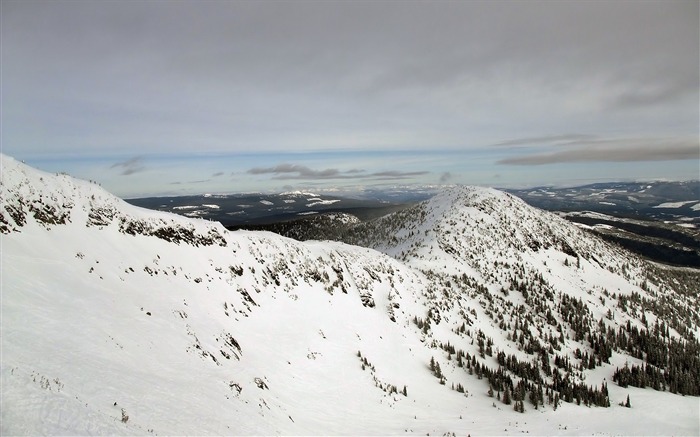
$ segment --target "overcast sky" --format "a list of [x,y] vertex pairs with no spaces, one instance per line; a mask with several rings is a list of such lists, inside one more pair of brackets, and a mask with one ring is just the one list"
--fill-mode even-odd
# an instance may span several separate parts
[[396,2],[130,1],[2,1],[2,152],[44,169],[96,180],[115,194],[126,197],[159,194],[280,190],[294,188],[356,189],[365,186],[459,183],[503,186],[580,184],[603,180],[694,179],[700,178],[699,109],[700,35],[699,1]]

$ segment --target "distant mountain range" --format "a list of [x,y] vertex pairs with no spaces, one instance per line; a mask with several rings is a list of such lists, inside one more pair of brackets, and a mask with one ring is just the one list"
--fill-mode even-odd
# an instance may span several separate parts
[[[682,266],[700,267],[700,201],[698,197],[700,182],[605,183],[567,188],[550,188],[546,187],[508,191],[532,205],[543,209],[564,213],[563,217],[588,229],[604,238],[655,261]],[[130,203],[151,209],[218,221],[229,229],[269,230],[296,239],[332,238],[337,224],[328,218],[352,216],[361,221],[367,221],[402,209],[435,195],[437,187],[427,187],[414,190],[407,188],[385,192],[375,191],[363,193],[362,199],[300,191],[277,194],[242,194],[157,197],[126,200]]]
[[380,199],[360,199],[296,191],[278,194],[240,194],[214,195],[210,194],[187,196],[142,198],[126,200],[131,204],[150,209],[170,212],[189,217],[203,218],[217,221],[226,226],[233,226],[276,223],[327,212],[338,212],[351,214],[362,219],[370,219],[387,214],[401,208],[406,198],[402,198],[399,202]]
[[668,220],[677,223],[693,225],[696,229],[700,229],[700,180],[680,182],[607,183],[600,183],[568,188],[557,188],[543,187],[519,190],[508,190],[532,205],[543,209],[561,211],[593,211],[615,216],[642,219]]
[[695,181],[681,182],[615,183],[602,183],[570,188],[538,188],[510,191],[530,204],[547,210],[564,212],[564,217],[571,221],[589,229],[605,239],[625,247],[655,261],[683,266],[700,267],[700,181]]
[[[298,191],[278,194],[208,194],[193,196],[158,197],[127,199],[129,203],[151,209],[173,212],[190,217],[200,217],[218,221],[227,226],[279,222],[317,213],[332,212],[350,213],[364,220],[391,212],[401,205],[406,205],[426,200],[446,187],[431,186],[418,188],[405,187],[384,191],[377,190],[367,191],[352,197],[340,194],[315,193]],[[681,182],[602,183],[566,188],[540,187],[528,189],[505,189],[533,206],[552,211],[593,211],[615,216],[642,219],[664,220],[684,225],[689,228],[700,229],[700,181]]]
[[[369,221],[338,213],[316,216],[332,224],[336,241],[298,241],[268,232],[227,231],[220,223],[140,208],[116,198],[94,184],[33,169],[1,155],[2,312],[1,327],[2,434],[255,435],[419,435],[699,434],[700,356],[700,274],[697,269],[667,267],[651,263],[550,212],[542,211],[503,191],[474,187],[452,187],[425,201]],[[323,205],[324,197],[293,193],[269,201],[275,207],[295,198],[308,209]]]

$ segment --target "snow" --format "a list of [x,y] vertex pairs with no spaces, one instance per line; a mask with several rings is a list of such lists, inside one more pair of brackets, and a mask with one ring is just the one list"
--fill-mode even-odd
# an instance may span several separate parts
[[680,208],[688,204],[697,202],[694,199],[690,201],[668,202],[662,203],[653,207],[654,208]]
[[691,207],[691,210],[696,211],[700,211],[700,202],[697,203]]
[[332,220],[336,221],[343,224],[356,224],[360,223],[359,218],[353,215],[345,213],[329,213],[325,215]]
[[605,224],[597,224],[593,226],[593,228],[610,230],[616,229],[613,226]]
[[620,220],[615,217],[608,215],[596,212],[590,211],[585,211],[581,212],[571,213],[571,215],[576,216],[593,218],[595,219],[610,220],[614,221],[615,220]]
[[[487,189],[456,189],[442,193],[425,205],[425,220],[412,219],[415,229],[398,228],[396,244],[384,240],[376,250],[334,242],[298,242],[265,232],[228,232],[220,224],[137,208],[114,197],[94,184],[36,171],[2,154],[1,202],[27,211],[25,224],[19,225],[2,209],[9,231],[1,236],[2,295],[1,434],[244,435],[388,435],[392,434],[575,435],[700,435],[698,398],[610,384],[611,408],[591,408],[564,403],[555,411],[548,405],[521,414],[487,396],[487,383],[459,369],[432,340],[448,341],[475,355],[474,339],[452,331],[462,320],[459,311],[469,314],[476,328],[495,339],[497,348],[527,358],[488,317],[486,306],[455,285],[444,290],[452,300],[436,299],[437,274],[461,272],[482,280],[495,296],[508,267],[492,268],[495,259],[540,272],[555,289],[591,301],[590,308],[601,316],[607,308],[597,301],[601,286],[625,294],[644,291],[608,269],[625,257],[555,216],[541,213],[502,193]],[[587,383],[598,385],[629,357],[615,354],[611,363],[585,373]],[[428,308],[441,307],[442,321],[427,336],[412,323],[414,315],[425,319]],[[30,205],[53,207],[68,218],[64,224],[43,222],[30,213]],[[194,234],[193,240],[168,241],[155,232],[169,227]],[[449,382],[441,386],[427,367],[432,356],[440,363]],[[563,265],[576,260],[557,249],[563,240],[581,255],[580,269]],[[387,393],[376,386],[377,382],[407,388],[408,396]],[[121,222],[143,224],[144,232],[124,233]],[[358,350],[375,368],[362,370]],[[532,241],[550,242],[551,246],[531,251]],[[450,389],[450,383],[463,383],[466,395]],[[524,301],[513,291],[503,303]],[[630,395],[632,409],[616,405]],[[478,257],[468,257],[470,244],[479,249]],[[483,361],[495,368],[495,359],[488,357]],[[95,211],[109,211],[98,220]],[[122,423],[122,409],[129,418]]]
[[339,199],[333,200],[310,199],[309,200],[310,202],[310,200],[314,200],[313,202],[306,204],[307,207],[311,207],[319,205],[331,205],[341,201]]
[[279,195],[284,196],[288,196],[307,197],[319,197],[319,195],[311,192],[297,190],[297,191],[284,192]]
[[274,205],[274,203],[268,200],[261,200],[260,203],[266,205],[270,206],[273,205]]

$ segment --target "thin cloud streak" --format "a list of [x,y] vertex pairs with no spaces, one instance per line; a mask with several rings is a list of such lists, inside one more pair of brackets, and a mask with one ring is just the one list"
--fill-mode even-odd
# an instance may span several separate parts
[[653,161],[700,160],[700,144],[697,139],[679,140],[659,140],[655,141],[633,140],[610,140],[578,145],[574,148],[502,159],[497,162],[503,165],[539,165],[563,163],[604,162],[632,162]]
[[586,140],[590,140],[596,137],[592,135],[580,134],[564,134],[562,135],[541,136],[535,137],[518,138],[493,144],[493,146],[514,146],[537,145]]
[[118,162],[110,166],[110,168],[122,168],[120,175],[129,175],[140,172],[144,171],[145,167],[142,163],[144,157],[137,156],[121,162]]
[[271,179],[280,180],[291,180],[295,179],[312,180],[337,179],[378,179],[385,180],[404,179],[427,174],[430,172],[424,171],[414,171],[410,172],[394,171],[384,171],[368,173],[364,170],[354,169],[343,171],[334,168],[321,170],[314,170],[306,166],[285,163],[272,167],[264,168],[256,167],[247,171],[248,174],[257,175],[264,175],[269,174],[276,175]]
[[353,178],[353,176],[349,176],[346,171],[345,174],[337,169],[313,170],[305,165],[286,164],[280,164],[274,167],[262,168],[253,168],[247,171],[247,173],[255,175],[272,174],[278,175],[274,179],[328,179]]

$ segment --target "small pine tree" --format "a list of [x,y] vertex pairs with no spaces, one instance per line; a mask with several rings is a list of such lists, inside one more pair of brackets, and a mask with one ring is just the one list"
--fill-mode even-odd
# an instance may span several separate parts
[[529,393],[529,399],[532,404],[533,404],[535,409],[538,409],[538,401],[537,394],[535,390],[531,390]]
[[510,405],[511,403],[511,398],[510,391],[508,387],[506,387],[502,400],[503,403],[507,405]]
[[441,372],[441,368],[438,362],[436,362],[435,365],[435,374],[437,377],[442,379],[443,376]]
[[629,394],[628,394],[626,399],[625,406],[625,407],[630,408],[631,408],[631,406]]
[[489,385],[488,395],[489,397],[493,397],[494,394],[493,389],[491,385]]
[[407,396],[407,389],[406,385],[404,385],[402,393],[406,398]]

